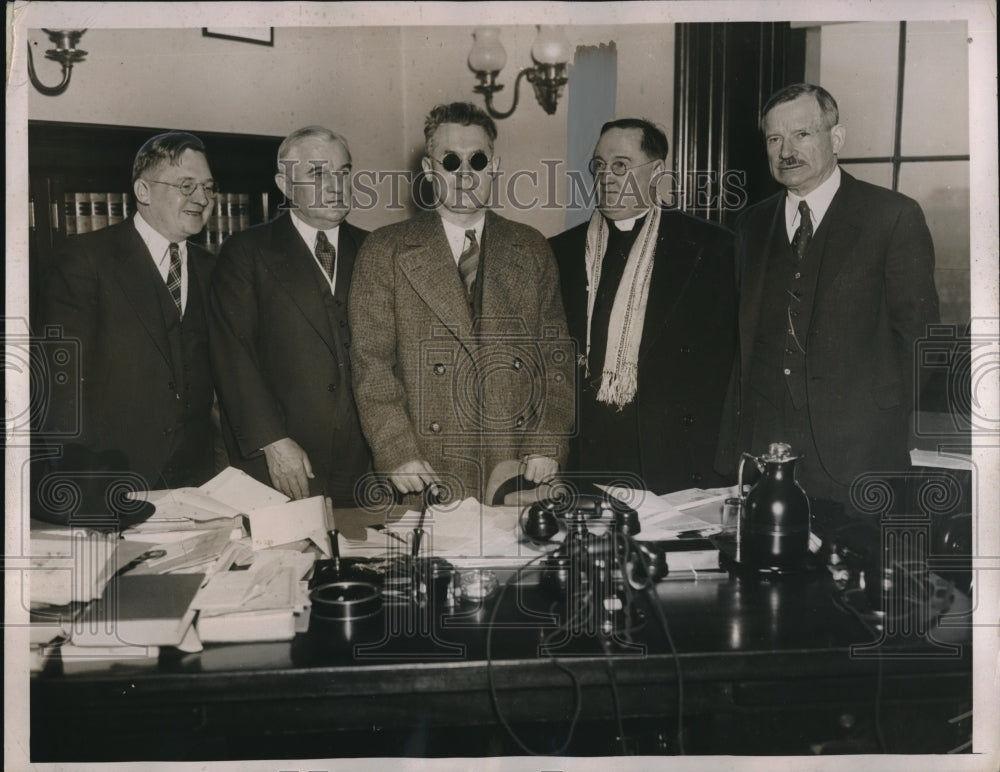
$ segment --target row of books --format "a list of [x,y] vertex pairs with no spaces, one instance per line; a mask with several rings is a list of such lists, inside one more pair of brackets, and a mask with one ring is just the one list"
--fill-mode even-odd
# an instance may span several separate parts
[[[123,221],[133,214],[135,206],[132,194],[120,192],[66,192],[63,204],[65,231],[66,236],[92,232]],[[218,247],[228,236],[251,227],[250,204],[250,194],[220,192],[217,196],[210,220],[198,239],[205,246]],[[53,222],[58,227],[59,219],[53,211]],[[54,210],[58,204],[53,203]]]
[[[130,194],[119,192],[66,192],[63,209],[66,235],[72,235],[94,231],[119,223],[131,215],[134,210],[134,202]],[[58,217],[54,217],[53,222],[58,224]]]

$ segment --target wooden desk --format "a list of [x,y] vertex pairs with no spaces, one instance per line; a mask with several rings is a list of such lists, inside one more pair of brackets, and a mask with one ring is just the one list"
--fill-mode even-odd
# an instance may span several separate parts
[[[68,676],[45,672],[31,682],[31,749],[33,761],[319,758],[386,755],[441,756],[524,754],[498,720],[497,709],[531,750],[552,752],[564,742],[577,709],[580,715],[567,753],[582,755],[620,754],[615,703],[622,718],[626,751],[648,754],[677,754],[678,666],[683,683],[682,709],[685,752],[704,754],[805,754],[817,752],[879,752],[881,743],[888,752],[946,752],[968,740],[971,720],[947,721],[972,708],[971,644],[947,650],[929,640],[948,631],[893,636],[882,648],[854,649],[876,641],[871,632],[836,600],[833,582],[825,572],[791,578],[662,582],[656,592],[680,656],[675,660],[649,604],[636,604],[646,612],[645,626],[632,637],[646,648],[632,652],[619,648],[609,660],[586,638],[560,651],[559,667],[538,652],[539,641],[555,624],[532,617],[549,612],[553,599],[537,587],[513,588],[479,608],[437,614],[434,636],[399,636],[353,660],[327,656],[304,635],[289,643],[212,646],[194,655],[162,656],[157,666]],[[489,611],[499,599],[490,666],[485,660]],[[491,698],[490,671],[496,690],[496,709]]]

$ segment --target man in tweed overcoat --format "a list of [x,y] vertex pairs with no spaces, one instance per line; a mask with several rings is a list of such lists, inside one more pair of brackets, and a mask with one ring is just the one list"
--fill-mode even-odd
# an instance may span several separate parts
[[568,337],[553,254],[541,233],[484,209],[499,162],[494,154],[495,124],[481,109],[467,103],[453,103],[432,109],[425,123],[426,154],[421,165],[434,186],[436,209],[376,231],[365,241],[357,259],[349,303],[354,388],[363,431],[373,451],[375,467],[402,493],[416,493],[433,483],[448,500],[482,496],[491,472],[500,461],[518,459],[529,483],[552,477],[564,460],[573,420],[573,349]]

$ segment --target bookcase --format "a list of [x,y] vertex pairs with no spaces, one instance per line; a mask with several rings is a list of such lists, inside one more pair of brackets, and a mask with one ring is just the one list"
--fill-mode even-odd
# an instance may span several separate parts
[[[135,154],[147,139],[169,128],[98,125],[43,121],[28,121],[29,190],[29,289],[32,308],[36,308],[44,277],[56,252],[69,235],[99,229],[129,216],[133,210],[131,170]],[[192,131],[205,143],[209,164],[220,191],[209,225],[194,240],[215,253],[228,235],[272,218],[284,200],[273,181],[280,137]]]

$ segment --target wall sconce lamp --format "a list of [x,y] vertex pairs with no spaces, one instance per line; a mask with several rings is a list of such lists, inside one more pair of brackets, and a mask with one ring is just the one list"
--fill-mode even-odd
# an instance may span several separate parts
[[86,29],[72,30],[66,30],[44,29],[50,40],[57,48],[47,50],[44,58],[59,62],[62,66],[62,82],[55,86],[46,86],[39,81],[34,68],[30,41],[28,45],[28,73],[31,82],[40,93],[49,96],[59,95],[65,91],[70,81],[73,65],[83,60],[88,52],[76,49],[76,45]]
[[473,33],[474,43],[468,58],[469,67],[475,72],[479,82],[473,90],[484,96],[486,109],[493,118],[502,119],[511,115],[518,104],[520,79],[525,78],[533,85],[536,98],[547,114],[554,115],[562,88],[568,81],[566,71],[570,53],[570,44],[561,28],[548,26],[538,26],[538,35],[531,48],[531,55],[535,65],[520,70],[515,81],[513,103],[507,112],[497,111],[493,105],[493,95],[504,87],[495,80],[507,61],[506,51],[500,41],[498,28],[479,28]]

